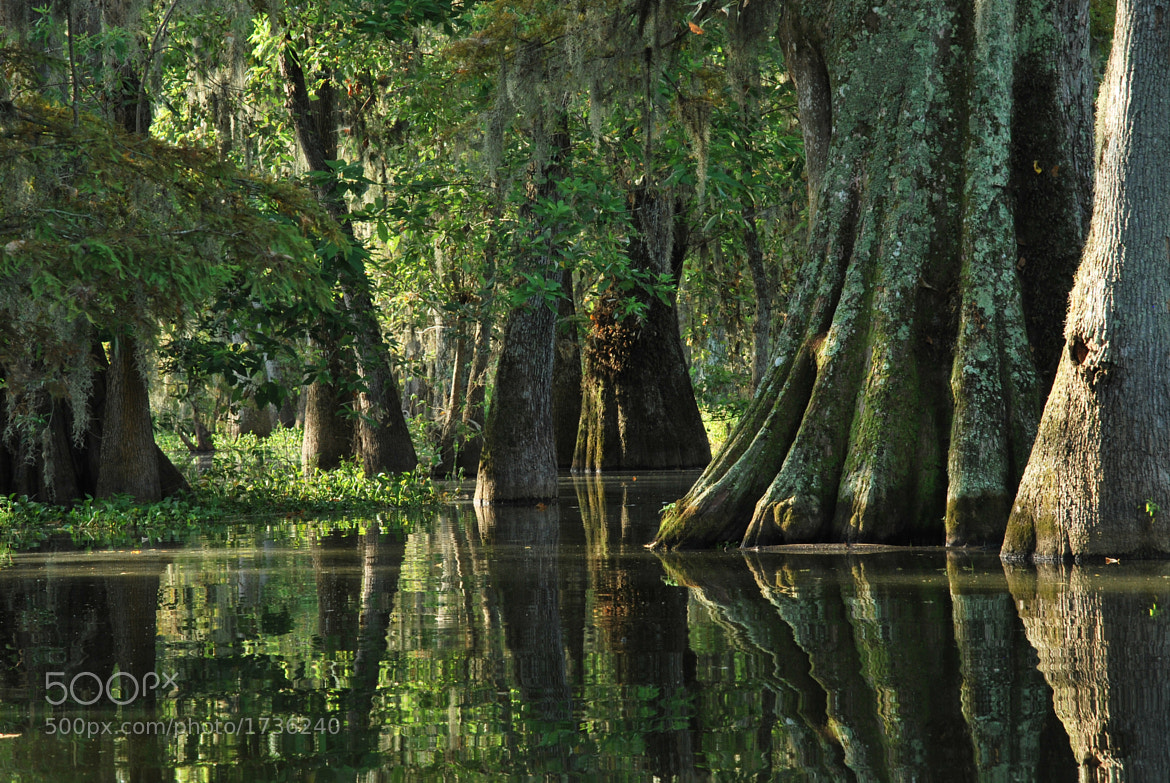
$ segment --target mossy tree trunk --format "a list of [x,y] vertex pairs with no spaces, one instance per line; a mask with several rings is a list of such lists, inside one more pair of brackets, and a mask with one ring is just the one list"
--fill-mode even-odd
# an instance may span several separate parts
[[[475,494],[475,504],[535,504],[557,500],[557,471],[552,412],[552,388],[557,312],[539,291],[511,311],[506,319],[491,407],[487,415]],[[534,148],[548,147],[548,160],[533,162],[528,192],[532,205],[555,197],[557,181],[565,175],[565,162],[570,146],[567,114],[563,105],[542,110],[533,125]],[[536,274],[551,282],[561,273],[552,240],[545,247],[521,249],[520,270]],[[555,227],[542,233],[539,216],[533,214],[531,205],[524,208],[534,226],[530,236],[556,235]]]
[[[780,25],[788,66],[797,88],[812,203],[809,252],[767,375],[737,428],[695,486],[664,517],[656,545],[701,546],[734,539],[748,546],[805,541],[888,542],[998,545],[1036,427],[1045,379],[1035,371],[1034,349],[1044,366],[1051,339],[1031,328],[1024,313],[1053,306],[1051,287],[1022,285],[1020,266],[1068,275],[1079,253],[1088,187],[1089,112],[1086,4],[1059,0],[1025,5],[1006,0],[965,3],[924,0],[893,7],[857,2],[838,3],[828,16],[819,2],[786,5]],[[1022,262],[1017,238],[1026,232],[1032,242]],[[1045,156],[1032,157],[1042,138]],[[1028,190],[1009,186],[1027,178]]]
[[[613,290],[596,305],[584,346],[581,415],[572,467],[574,471],[605,471],[704,467],[710,461],[710,448],[695,398],[681,341],[673,291],[667,302],[641,291],[638,295],[646,306],[645,319],[618,316],[619,296]],[[635,231],[629,240],[630,267],[656,276],[666,272],[677,286],[687,248],[687,230],[680,214],[681,206],[671,195],[651,186],[638,188],[632,195]]]
[[1100,107],[1095,205],[1088,239],[1072,292],[1059,367],[1012,513],[1003,547],[1004,558],[1050,560],[1087,556],[1170,554],[1170,523],[1161,508],[1170,509],[1170,360],[1170,211],[1170,133],[1170,72],[1165,63],[1170,44],[1170,21],[1165,4],[1147,0],[1118,3],[1113,48],[1103,85]]

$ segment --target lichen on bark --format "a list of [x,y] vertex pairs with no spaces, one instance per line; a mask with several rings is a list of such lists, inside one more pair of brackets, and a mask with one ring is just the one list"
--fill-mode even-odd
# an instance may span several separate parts
[[[739,426],[690,492],[665,513],[655,546],[701,546],[732,539],[749,546],[811,541],[884,542],[999,546],[1011,498],[1035,430],[1043,379],[1037,376],[1027,312],[1032,294],[1052,298],[1052,290],[1021,285],[1017,222],[1038,219],[1035,188],[1021,205],[1010,184],[1022,176],[1020,148],[1033,149],[1034,122],[1053,140],[1051,165],[1070,173],[1037,186],[1049,202],[1075,206],[1088,183],[1076,175],[1085,168],[1072,158],[1086,147],[1067,138],[1087,129],[1050,110],[1064,63],[1039,74],[1031,53],[1043,20],[1058,15],[1057,3],[1033,3],[1017,10],[1015,0],[987,0],[971,5],[936,1],[893,7],[837,3],[827,18],[819,3],[792,4],[784,9],[780,27],[799,101],[810,180],[810,249],[771,368]],[[1043,268],[1070,268],[1080,241],[1077,219],[1051,219],[1063,232],[1029,251]],[[1022,80],[1047,95],[1021,106]],[[1026,27],[1031,37],[1025,46],[1015,38]]]
[[1112,555],[1148,556],[1170,554],[1170,524],[1160,510],[1170,505],[1170,438],[1166,438],[1170,411],[1170,363],[1165,348],[1170,339],[1170,244],[1165,227],[1170,221],[1170,177],[1164,163],[1170,155],[1170,74],[1163,68],[1170,35],[1163,8],[1147,1],[1119,4],[1113,48],[1102,90],[1098,129],[1099,145],[1093,216],[1084,255],[1073,286],[1059,367],[1012,511],[1002,553],[1006,559],[1054,560]]

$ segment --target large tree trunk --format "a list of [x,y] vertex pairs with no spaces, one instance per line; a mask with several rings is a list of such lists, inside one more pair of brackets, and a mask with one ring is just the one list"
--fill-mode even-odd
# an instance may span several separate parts
[[[499,503],[538,503],[555,500],[557,496],[557,468],[553,429],[551,392],[555,345],[556,311],[538,292],[511,311],[506,321],[492,404],[488,413],[477,477],[475,504],[480,505]],[[542,167],[535,164],[529,193],[533,202],[555,196],[557,182],[564,174],[564,162],[569,150],[568,118],[562,107],[555,109],[547,132],[539,117],[533,134],[538,143],[546,132],[550,160]],[[520,263],[528,265],[530,271],[551,280],[559,273],[555,247],[549,246]]]
[[390,352],[382,338],[370,292],[369,280],[363,268],[355,271],[351,279],[343,276],[341,282],[345,305],[356,321],[355,349],[358,373],[365,386],[357,396],[359,417],[355,425],[358,437],[357,450],[366,477],[382,473],[399,473],[412,471],[418,462],[404,414],[395,376],[390,364]]
[[136,361],[134,342],[127,337],[112,344],[106,386],[106,395],[100,456],[101,467],[97,483],[97,497],[104,498],[126,493],[141,502],[158,502],[162,497],[159,466],[155,451],[147,385]]
[[[983,0],[974,4],[925,0],[877,9],[861,1],[836,4],[828,17],[821,3],[789,4],[780,22],[788,65],[797,87],[812,199],[810,251],[768,374],[735,432],[690,492],[665,515],[656,544],[691,547],[738,539],[746,546],[805,541],[997,544],[1035,432],[1043,381],[1034,370],[1032,350],[1046,350],[1042,336],[1030,335],[1024,315],[1052,291],[1021,288],[1016,228],[1038,222],[1054,231],[1042,236],[1034,228],[1026,262],[1051,271],[1071,267],[1080,244],[1077,214],[1045,214],[1044,205],[1074,210],[1089,186],[1080,157],[1087,148],[1088,92],[1071,89],[1087,71],[1087,7],[1058,0],[1017,8],[1014,0]],[[1039,137],[1049,140],[1044,159],[1024,158]],[[1008,187],[1030,171],[1035,181],[1025,194]]]
[[1064,338],[1065,348],[1012,513],[1003,549],[1004,558],[1048,560],[1097,555],[1170,553],[1170,522],[1160,509],[1170,509],[1170,359],[1165,347],[1170,343],[1170,175],[1165,165],[1170,156],[1170,73],[1165,64],[1170,43],[1170,20],[1164,20],[1165,8],[1149,0],[1119,2],[1112,54],[1102,89],[1099,150],[1093,218],[1083,260],[1072,292]]
[[557,475],[552,423],[551,391],[556,313],[537,295],[510,314],[506,323],[493,400],[488,415],[477,478],[475,502],[480,505],[496,503],[537,503],[555,500],[557,493]]
[[[584,348],[585,372],[582,385],[581,417],[573,463],[574,471],[605,471],[704,467],[710,460],[710,449],[702,419],[696,403],[683,350],[673,293],[668,302],[643,293],[639,294],[647,309],[644,321],[617,317],[618,294],[612,290],[595,306]],[[634,222],[638,229],[629,241],[629,256],[632,268],[655,275],[668,273],[677,285],[687,247],[687,233],[674,198],[651,187],[638,189],[633,195]]]

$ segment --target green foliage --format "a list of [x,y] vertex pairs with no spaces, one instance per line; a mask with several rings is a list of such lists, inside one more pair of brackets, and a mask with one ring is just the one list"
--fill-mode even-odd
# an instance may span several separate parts
[[39,98],[26,97],[0,106],[0,192],[8,205],[0,221],[0,366],[5,366],[9,393],[18,399],[46,391],[54,397],[70,397],[77,412],[85,412],[89,378],[101,364],[94,343],[129,336],[152,346],[161,327],[177,334],[215,308],[217,301],[234,300],[236,317],[251,320],[280,308],[293,312],[326,311],[332,307],[310,237],[337,237],[337,227],[304,189],[240,171],[204,151],[174,146],[126,132],[96,116],[82,113],[76,121],[69,110]]
[[[150,4],[130,29],[104,23],[71,36],[59,9],[40,13],[21,50],[8,49],[0,89],[18,97],[14,107],[40,117],[17,126],[11,109],[0,131],[15,166],[0,169],[0,181],[20,209],[0,218],[3,273],[17,269],[12,308],[0,303],[0,344],[45,346],[20,376],[50,395],[85,399],[95,339],[133,333],[151,361],[160,359],[175,410],[195,402],[205,413],[272,401],[322,372],[300,338],[311,322],[351,335],[333,285],[358,267],[368,273],[386,337],[407,351],[399,376],[427,375],[418,411],[445,407],[453,344],[479,326],[497,327],[506,308],[568,296],[557,270],[571,271],[582,325],[598,310],[635,330],[654,300],[678,299],[701,404],[716,428],[735,417],[748,391],[754,287],[745,262],[748,223],[755,223],[777,305],[804,238],[802,152],[791,92],[775,42],[765,36],[747,48],[728,7],[605,3],[572,7],[540,0],[462,4],[421,0],[258,5],[231,0],[223,3]],[[629,255],[639,236],[634,212],[639,189],[655,189],[675,204],[690,247],[681,282],[664,269],[639,269]],[[281,52],[294,52],[314,104],[335,107],[324,130],[330,171],[310,173],[307,190],[286,184],[302,170],[288,107]],[[125,95],[132,85],[117,82],[121,66],[146,77],[141,93],[152,105],[151,133],[173,145],[123,133],[110,123],[109,96]],[[553,190],[541,181],[563,109],[569,143]],[[310,190],[338,195],[340,219],[352,226],[352,240],[324,215]],[[666,230],[650,253],[660,265]],[[270,360],[281,365],[280,381],[265,373]],[[28,405],[28,422],[44,409]]]
[[219,440],[212,467],[194,478],[193,486],[197,495],[217,505],[247,515],[275,513],[299,516],[344,513],[373,513],[390,508],[431,508],[440,501],[440,494],[423,467],[411,473],[392,476],[381,474],[366,478],[357,462],[347,461],[336,471],[316,471],[303,476],[299,463],[300,433],[296,430],[278,430],[269,438],[259,439],[247,434],[234,441]]
[[378,475],[366,479],[358,463],[346,462],[340,470],[301,475],[297,458],[301,434],[295,430],[278,430],[271,438],[260,440],[248,434],[234,441],[219,438],[211,466],[201,472],[191,465],[192,492],[153,504],[138,504],[124,496],[101,500],[86,498],[68,509],[15,496],[0,497],[0,530],[26,538],[60,530],[82,538],[108,538],[119,533],[151,541],[168,540],[195,531],[251,519],[322,520],[355,519],[376,520],[385,528],[402,524],[404,514],[437,508],[444,498],[423,469],[397,476]]

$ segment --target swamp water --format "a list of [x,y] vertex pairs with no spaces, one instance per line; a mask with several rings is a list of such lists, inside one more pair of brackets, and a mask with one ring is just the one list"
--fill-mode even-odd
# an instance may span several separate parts
[[0,567],[0,781],[150,781],[645,780],[1072,781],[1083,775],[1150,781],[1170,779],[1170,676],[1170,562],[1005,570],[996,557],[935,551],[650,553],[642,547],[655,531],[659,507],[684,492],[693,474],[564,480],[561,502],[544,509],[485,511],[458,503],[398,535],[369,528],[333,529],[292,522],[245,525],[170,544],[115,551],[80,551],[72,541],[45,541],[39,549],[7,556]]

